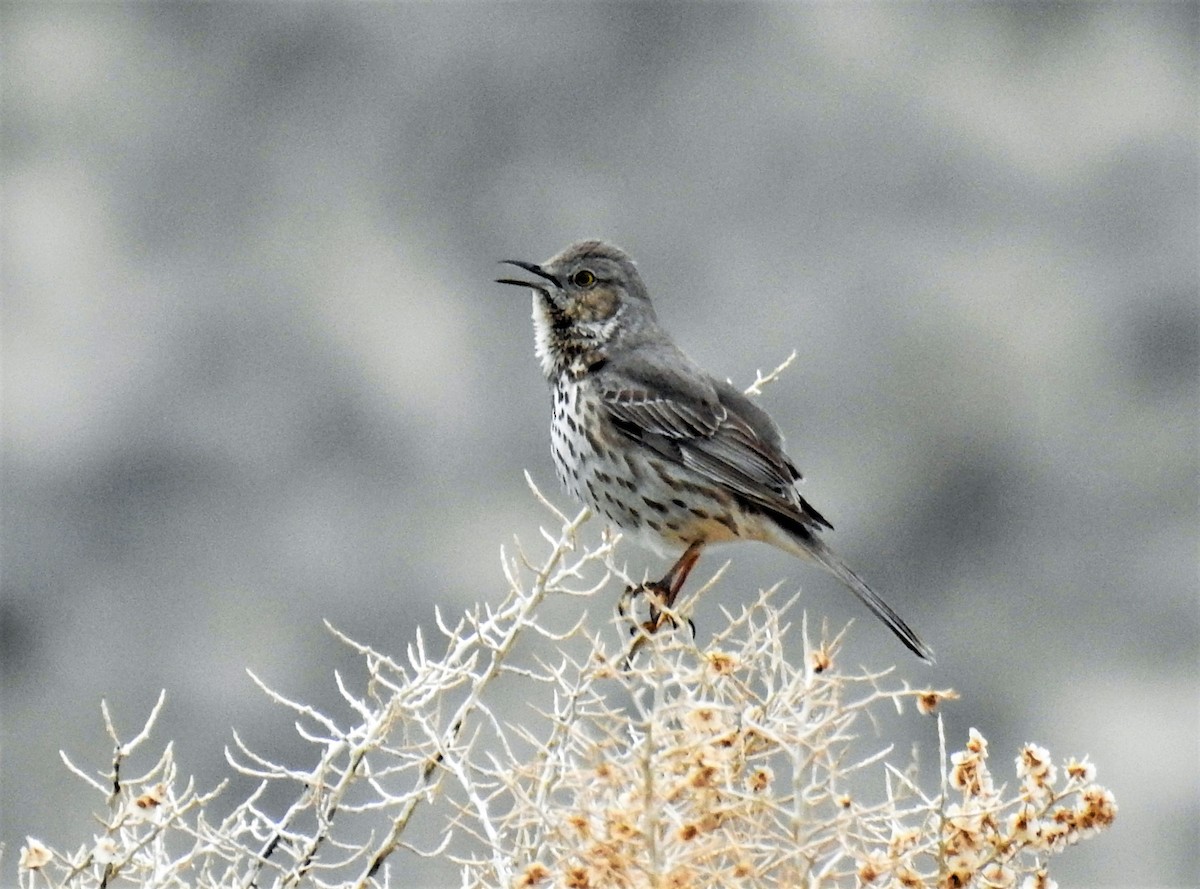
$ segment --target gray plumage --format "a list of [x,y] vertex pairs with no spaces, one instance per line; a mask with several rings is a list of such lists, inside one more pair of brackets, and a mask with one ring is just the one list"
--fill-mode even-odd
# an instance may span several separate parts
[[576,242],[542,265],[508,260],[541,280],[498,279],[503,283],[532,288],[536,352],[552,391],[552,452],[558,474],[567,491],[655,550],[684,554],[660,584],[672,601],[705,544],[741,539],[761,540],[819,564],[836,576],[918,656],[932,663],[933,651],[818,536],[832,525],[795,489],[801,474],[784,451],[782,434],[766,412],[733,386],[710,376],[685,355],[660,327],[645,286],[632,260],[621,250],[598,240]]

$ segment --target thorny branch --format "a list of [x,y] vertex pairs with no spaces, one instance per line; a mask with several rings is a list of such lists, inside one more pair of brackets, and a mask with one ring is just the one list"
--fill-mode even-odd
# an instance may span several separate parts
[[[885,671],[845,671],[837,661],[843,634],[793,632],[794,601],[772,588],[738,610],[727,610],[702,645],[685,631],[640,636],[631,657],[627,622],[597,625],[581,607],[570,627],[555,627],[540,607],[551,597],[616,599],[613,583],[634,585],[616,561],[617,536],[583,542],[587,511],[570,518],[549,502],[526,476],[534,496],[559,524],[558,533],[543,532],[549,553],[533,561],[520,546],[500,554],[508,588],[499,603],[478,605],[450,624],[439,610],[437,646],[420,631],[399,659],[328,629],[361,659],[365,682],[335,674],[336,687],[351,710],[346,724],[251,677],[267,700],[295,714],[297,733],[315,749],[315,765],[297,769],[251,748],[235,733],[226,755],[234,770],[257,781],[255,789],[220,820],[209,820],[210,804],[225,785],[205,794],[180,779],[170,743],[143,775],[127,776],[129,760],[146,747],[166,699],[161,695],[140,733],[123,742],[106,705],[101,712],[114,748],[107,768],[93,775],[62,753],[65,765],[104,801],[99,834],[70,853],[29,837],[18,862],[20,884],[68,887],[388,886],[392,863],[406,850],[456,868],[465,887],[848,886],[965,887],[1048,887],[1048,858],[1112,823],[1117,808],[1086,759],[1054,764],[1045,749],[1027,744],[1019,753],[1014,791],[995,788],[985,738],[973,730],[963,749],[950,753],[940,718],[936,722],[940,787],[923,792],[915,770],[895,761],[883,715],[932,712],[956,694],[948,689],[915,688]],[[443,835],[432,851],[419,852],[407,836],[419,813]],[[290,788],[291,804],[274,817],[262,808],[269,791]],[[720,570],[705,587],[675,605],[682,627],[699,595],[721,580]],[[788,366],[795,354],[746,390],[756,395]],[[504,693],[501,675],[519,685],[520,708]],[[450,878],[434,861],[424,881]],[[421,858],[404,856],[405,868],[422,867]]]

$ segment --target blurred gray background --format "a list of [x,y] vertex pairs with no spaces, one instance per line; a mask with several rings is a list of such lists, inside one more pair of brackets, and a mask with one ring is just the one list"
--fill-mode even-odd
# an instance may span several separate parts
[[[844,657],[962,692],[945,714],[953,744],[975,725],[989,737],[999,779],[1022,741],[1045,743],[1054,755],[1090,754],[1121,805],[1116,828],[1056,862],[1061,886],[1197,885],[1200,809],[1197,557],[1198,228],[1196,4],[527,5],[41,4],[3,4],[3,829],[5,884],[27,833],[67,847],[90,841],[92,797],[59,764],[57,749],[101,766],[108,755],[97,704],[106,697],[127,732],[137,727],[162,687],[170,693],[159,739],[174,738],[182,765],[208,787],[228,772],[220,753],[234,727],[278,757],[307,766],[310,754],[244,675],[248,666],[291,696],[323,705],[335,698],[332,669],[355,663],[322,629],[321,619],[398,654],[439,602],[450,613],[503,594],[497,551],[515,532],[536,551],[544,514],[526,492],[524,468],[561,502],[548,455],[548,398],[533,357],[527,294],[491,283],[501,258],[545,259],[574,238],[603,235],[637,258],[666,325],[700,364],[743,385],[797,348],[798,362],[764,397],[808,479],[804,493],[839,527],[831,540],[938,649],[938,667],[923,669],[832,580],[764,546],[741,546],[719,596],[732,607],[781,578],[816,619],[856,620]],[[631,568],[661,571],[661,562],[628,548]],[[718,619],[715,602],[696,615],[702,632]],[[413,870],[435,885],[454,871]]]

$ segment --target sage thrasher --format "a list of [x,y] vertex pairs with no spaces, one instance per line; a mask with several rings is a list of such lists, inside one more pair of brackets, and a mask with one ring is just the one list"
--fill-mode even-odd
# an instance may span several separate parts
[[532,288],[536,355],[553,392],[551,435],[553,460],[560,480],[569,493],[661,555],[682,553],[661,581],[649,585],[670,608],[706,544],[738,540],[759,540],[818,563],[836,576],[916,655],[932,663],[932,649],[820,539],[820,532],[833,526],[798,493],[795,486],[802,476],[784,452],[782,435],[768,414],[730,384],[708,375],[681,351],[661,327],[635,264],[624,252],[599,240],[576,242],[542,265],[507,259],[539,280],[497,279],[501,283]]

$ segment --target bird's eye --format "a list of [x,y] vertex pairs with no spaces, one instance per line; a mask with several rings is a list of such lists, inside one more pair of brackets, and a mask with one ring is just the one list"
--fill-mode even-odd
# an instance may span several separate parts
[[587,289],[591,287],[596,283],[597,279],[592,271],[584,269],[573,274],[570,279],[573,284],[582,289]]

